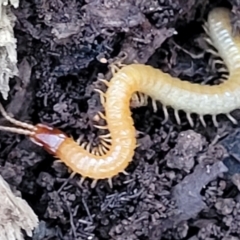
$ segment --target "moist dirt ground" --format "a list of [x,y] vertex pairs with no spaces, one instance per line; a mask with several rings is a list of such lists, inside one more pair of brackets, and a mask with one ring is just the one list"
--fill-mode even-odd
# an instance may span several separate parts
[[[33,240],[110,240],[123,240],[214,239],[237,240],[240,234],[240,136],[239,125],[235,126],[224,116],[218,116],[219,127],[214,127],[211,117],[206,117],[207,128],[202,126],[197,116],[193,116],[195,127],[190,126],[184,112],[180,112],[181,126],[176,123],[173,110],[169,108],[169,120],[163,124],[164,116],[160,103],[158,103],[158,111],[154,113],[150,99],[148,105],[132,109],[132,115],[138,134],[137,138],[140,146],[136,149],[134,159],[127,168],[128,175],[120,174],[113,178],[113,188],[110,188],[107,181],[99,181],[94,189],[90,188],[92,180],[86,179],[82,185],[79,184],[80,176],[70,177],[71,172],[64,164],[60,163],[40,147],[31,142],[27,137],[1,132],[0,147],[0,173],[12,187],[13,191],[19,192],[32,208],[39,218],[39,227],[33,233]],[[104,86],[97,82],[98,77],[110,78],[109,64],[113,61],[120,59],[122,51],[127,53],[126,65],[136,62],[150,65],[183,80],[203,84],[218,84],[223,77],[224,64],[216,64],[216,58],[206,51],[211,48],[204,40],[205,34],[202,26],[210,10],[219,6],[232,8],[232,22],[235,32],[238,33],[240,24],[240,1],[170,0],[85,0],[38,0],[21,0],[19,8],[14,10],[17,20],[14,31],[18,42],[19,76],[11,80],[11,91],[7,101],[2,101],[6,110],[19,120],[30,122],[34,124],[42,123],[59,128],[76,139],[81,136],[94,145],[98,144],[98,135],[103,132],[95,128],[97,111],[104,111],[98,94],[93,89],[97,87],[104,90]],[[239,110],[232,113],[236,119],[240,120]],[[0,125],[9,125],[1,116]]]

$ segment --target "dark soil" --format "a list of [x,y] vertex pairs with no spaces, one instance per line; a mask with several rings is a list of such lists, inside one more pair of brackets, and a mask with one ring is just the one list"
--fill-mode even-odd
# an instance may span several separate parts
[[[214,128],[211,118],[207,118],[207,128],[202,126],[196,115],[194,119],[195,127],[191,129],[184,113],[181,114],[182,125],[177,125],[171,109],[168,123],[162,124],[164,116],[159,102],[159,110],[155,113],[150,105],[132,110],[136,128],[139,132],[138,141],[141,145],[137,149],[133,160],[126,170],[130,175],[120,174],[113,178],[112,190],[106,181],[99,181],[94,189],[90,187],[92,181],[88,178],[80,187],[78,175],[70,179],[70,172],[64,164],[54,162],[55,158],[23,136],[1,132],[0,151],[0,173],[8,183],[21,192],[23,197],[33,209],[40,219],[40,223],[33,236],[33,240],[78,239],[148,240],[169,239],[218,239],[231,240],[240,239],[240,151],[240,135],[239,126],[233,126],[225,116],[218,117],[219,127]],[[97,112],[102,109],[98,93],[94,92],[98,75],[109,78],[108,63],[104,63],[104,59],[111,61],[119,58],[122,51],[128,52],[127,64],[136,61],[153,66],[180,78],[193,82],[209,84],[217,84],[221,74],[213,61],[213,56],[207,53],[202,25],[209,11],[217,6],[233,7],[233,22],[235,31],[239,31],[240,21],[240,1],[168,0],[85,0],[50,0],[22,0],[19,8],[14,11],[18,19],[15,28],[15,35],[18,41],[19,77],[11,80],[11,91],[8,101],[3,102],[6,109],[18,119],[36,124],[42,123],[59,128],[76,139],[83,135],[85,140],[97,143],[99,131],[93,127],[95,123],[93,119]],[[239,110],[232,114],[239,120]],[[6,124],[5,120],[1,118],[1,124]]]

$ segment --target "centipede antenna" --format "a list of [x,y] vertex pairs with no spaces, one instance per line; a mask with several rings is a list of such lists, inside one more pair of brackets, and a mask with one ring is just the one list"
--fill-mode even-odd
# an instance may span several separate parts
[[[37,129],[34,125],[23,122],[17,120],[12,117],[10,117],[3,107],[1,103],[0,104],[0,111],[4,118],[8,121],[16,126],[26,129],[33,131],[36,131]],[[10,129],[9,131],[11,131]]]
[[0,126],[0,131],[3,131],[15,133],[19,134],[24,135],[30,136],[34,134],[34,132],[27,129],[18,128],[12,127]]

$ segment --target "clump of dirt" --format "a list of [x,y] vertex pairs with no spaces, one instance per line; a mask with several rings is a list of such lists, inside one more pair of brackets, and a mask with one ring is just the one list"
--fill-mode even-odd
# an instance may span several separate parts
[[[0,151],[0,173],[8,183],[21,192],[23,198],[28,202],[40,219],[39,227],[34,232],[33,240],[48,239],[79,239],[93,240],[111,239],[118,240],[150,239],[239,239],[239,200],[240,178],[238,150],[239,134],[224,117],[219,118],[219,128],[215,129],[211,120],[206,118],[207,128],[203,127],[197,117],[194,118],[195,127],[191,130],[185,114],[180,113],[182,124],[177,126],[172,109],[169,110],[169,121],[163,125],[164,115],[161,107],[155,114],[150,103],[146,106],[132,110],[139,144],[133,160],[126,170],[128,175],[120,174],[113,178],[113,188],[109,187],[107,181],[99,181],[93,190],[89,179],[80,184],[80,176],[71,177],[67,167],[63,164],[58,162],[41,148],[22,136],[1,132]],[[218,82],[221,75],[214,63],[214,57],[206,53],[206,43],[202,40],[205,35],[201,25],[206,18],[209,10],[217,6],[233,6],[233,25],[238,28],[237,16],[239,7],[238,1],[231,2],[190,0],[186,1],[158,0],[115,1],[111,0],[63,1],[59,0],[45,1],[32,1],[22,0],[18,9],[14,11],[17,18],[15,29],[15,35],[18,41],[19,77],[12,80],[9,100],[3,103],[7,110],[20,120],[35,123],[42,123],[59,128],[76,139],[81,136],[93,144],[98,144],[97,136],[101,132],[92,126],[96,123],[96,113],[103,110],[98,93],[93,91],[96,86],[103,89],[96,80],[100,76],[106,78],[110,77],[109,65],[113,60],[120,59],[122,52],[127,52],[126,64],[137,62],[151,65],[182,79],[198,83],[211,84]],[[2,118],[1,125],[8,123]]]

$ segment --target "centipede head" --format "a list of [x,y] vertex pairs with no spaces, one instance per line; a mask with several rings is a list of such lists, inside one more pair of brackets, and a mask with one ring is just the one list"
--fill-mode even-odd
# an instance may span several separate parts
[[63,132],[58,129],[54,128],[42,124],[38,124],[34,127],[36,127],[36,129],[32,135],[30,136],[30,140],[36,144],[42,147],[51,154],[55,155],[59,147],[67,137]]

